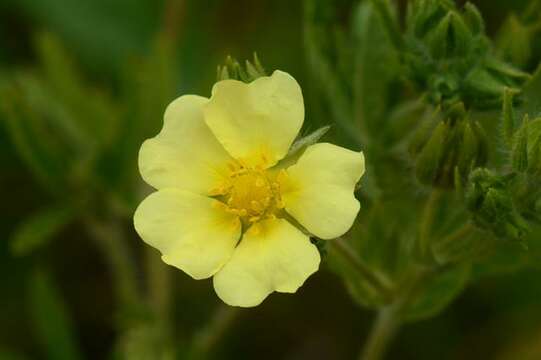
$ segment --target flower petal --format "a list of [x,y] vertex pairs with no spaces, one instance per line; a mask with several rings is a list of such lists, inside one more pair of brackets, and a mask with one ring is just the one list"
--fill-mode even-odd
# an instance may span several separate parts
[[215,84],[212,91],[212,96],[204,109],[205,119],[212,131],[231,156],[250,165],[260,165],[271,166],[284,157],[300,129],[304,119],[304,107],[301,89],[295,79],[285,72],[276,71],[269,77],[261,77],[249,84],[234,80],[224,80]]
[[206,98],[193,95],[186,95],[178,98],[171,103],[165,111],[163,128],[157,136],[144,142],[139,153],[139,169],[144,180],[152,186],[158,189],[173,187],[201,194],[208,194],[210,190],[216,187],[227,170],[227,163],[232,160],[225,150],[216,139],[204,121],[202,106],[208,102]]
[[296,291],[313,272],[317,271],[320,261],[320,256],[316,247],[312,244],[307,236],[283,219],[274,219],[264,221],[250,228],[246,233],[237,247],[231,259],[214,277],[214,288],[219,297],[226,303],[233,306],[249,307],[258,305],[273,291],[292,293]]
[[226,212],[214,199],[176,189],[170,188],[155,192],[150,195],[140,204],[135,213],[134,218],[135,229],[144,241],[161,251],[163,261],[182,270],[196,279],[208,278],[216,273],[230,257],[240,236],[241,226],[238,218]]
[[355,152],[341,147],[326,143],[320,143],[308,147],[297,163],[287,169],[286,185],[282,195],[287,212],[309,231],[320,238],[328,239],[337,237],[345,233],[351,226],[361,206],[354,196],[354,187],[364,172],[364,157],[362,152]]

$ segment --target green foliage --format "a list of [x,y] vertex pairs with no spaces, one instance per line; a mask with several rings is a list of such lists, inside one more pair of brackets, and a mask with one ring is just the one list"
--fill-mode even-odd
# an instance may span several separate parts
[[[416,162],[416,174],[421,183],[443,187],[453,187],[458,177],[461,181],[467,178],[471,169],[477,167],[485,165],[488,160],[488,141],[483,129],[477,121],[472,121],[465,112],[463,105],[459,103],[452,107],[429,135],[425,133],[426,127],[421,126],[421,130],[410,146],[410,150]],[[428,135],[427,139],[423,142],[422,138],[424,134]]]
[[495,174],[486,169],[477,169],[472,174],[470,178],[470,188],[466,197],[469,210],[472,212],[472,219],[476,225],[483,229],[491,231],[495,236],[507,239],[520,240],[529,230],[528,224],[521,216],[513,200],[511,192],[511,184],[512,178]]
[[13,254],[18,256],[27,255],[45,245],[50,241],[73,219],[74,215],[73,210],[64,206],[58,206],[45,209],[37,213],[24,220],[15,230],[11,235],[10,244],[11,250]]
[[490,41],[485,34],[483,20],[474,5],[468,4],[461,12],[452,1],[432,0],[428,1],[413,1],[408,8],[405,36],[405,50],[402,55],[409,79],[422,91],[426,92],[428,100],[434,104],[439,104],[445,107],[462,101],[468,108],[491,108],[499,105],[505,87],[519,88],[528,75],[501,61],[492,54],[490,47]]
[[75,338],[73,326],[69,313],[63,300],[61,295],[54,284],[50,276],[46,272],[37,271],[30,277],[28,292],[29,310],[31,315],[32,323],[41,346],[48,359],[55,360],[74,360],[81,359],[81,353]]
[[[518,123],[517,117],[529,113],[532,119],[539,114],[539,71],[532,76],[506,61],[512,58],[493,50],[491,39],[486,35],[484,21],[478,9],[468,2],[461,10],[451,0],[417,0],[409,3],[404,31],[400,30],[395,7],[388,1],[363,1],[352,18],[352,30],[356,47],[350,72],[355,75],[349,107],[352,119],[361,125],[364,152],[367,158],[368,191],[362,195],[364,214],[347,237],[348,251],[328,247],[328,264],[342,278],[353,299],[361,306],[379,309],[394,308],[404,320],[416,320],[433,316],[446,307],[470,283],[470,270],[475,263],[491,264],[491,258],[509,243],[501,240],[516,240],[525,245],[533,223],[538,220],[539,180],[530,162],[534,156],[538,164],[540,136],[527,122]],[[502,125],[498,134],[493,112],[489,124],[481,115],[481,110],[502,108]],[[503,155],[494,151],[503,143],[508,149]],[[410,84],[421,95],[411,100]],[[324,27],[326,23],[313,20],[317,26]],[[488,273],[498,267],[485,266]],[[317,61],[327,58],[323,51]],[[404,158],[407,150],[411,158]],[[414,176],[419,182],[408,180]],[[378,198],[370,193],[378,191]]]
[[355,81],[353,85],[354,99],[355,122],[360,123],[364,145],[375,142],[375,138],[381,138],[385,133],[381,130],[387,126],[385,118],[389,111],[390,96],[397,90],[396,80],[399,64],[398,55],[383,25],[383,20],[380,15],[375,9],[372,2],[362,2],[356,10],[352,25],[352,31],[355,37],[356,51],[354,56],[355,60]]
[[407,321],[416,321],[434,316],[443,310],[447,306],[464,290],[468,283],[470,276],[470,265],[466,263],[452,267],[436,270],[439,273],[425,275],[421,269],[421,275],[416,276],[426,277],[420,286],[415,288],[411,289],[412,293],[408,298],[408,302],[404,307],[402,311]]

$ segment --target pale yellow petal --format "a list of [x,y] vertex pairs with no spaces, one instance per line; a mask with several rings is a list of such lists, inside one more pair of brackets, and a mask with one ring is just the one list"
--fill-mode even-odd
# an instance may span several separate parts
[[261,77],[249,84],[234,80],[226,80],[216,83],[213,88],[212,95],[208,103],[204,108],[205,120],[219,141],[233,157],[250,165],[260,165],[264,163],[268,168],[284,157],[300,129],[304,119],[304,108],[302,92],[296,80],[285,72],[276,71],[269,77]]
[[139,153],[139,168],[143,178],[150,185],[158,189],[173,187],[201,194],[207,194],[220,183],[226,171],[227,163],[232,160],[225,150],[216,139],[204,121],[202,106],[208,102],[206,98],[193,95],[186,95],[180,97],[171,103],[165,111],[163,128],[157,136],[144,142]]
[[250,307],[258,305],[273,291],[293,293],[304,283],[306,279],[318,269],[320,261],[320,256],[316,247],[312,244],[307,236],[283,219],[275,219],[273,220],[266,220],[248,230],[237,247],[231,259],[214,277],[214,288],[219,297],[226,303],[233,306]]
[[356,184],[364,172],[364,155],[360,152],[355,152],[341,147],[326,143],[320,143],[308,147],[297,163],[286,170],[287,175],[282,196],[285,204],[286,211],[290,214],[311,233],[323,239],[335,238],[343,234],[351,227],[360,207],[359,203],[354,196],[354,191]]
[[240,236],[241,226],[238,218],[226,212],[214,199],[180,190],[171,188],[158,191],[150,195],[140,204],[135,213],[134,218],[135,229],[144,241],[161,252],[163,261],[182,270],[194,278],[199,279],[207,278],[215,274],[229,259]]

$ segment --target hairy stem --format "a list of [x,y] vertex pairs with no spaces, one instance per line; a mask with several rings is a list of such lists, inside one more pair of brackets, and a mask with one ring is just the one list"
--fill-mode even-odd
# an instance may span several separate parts
[[420,224],[419,233],[419,240],[418,244],[420,253],[424,258],[428,253],[430,242],[430,237],[435,216],[436,211],[436,207],[441,196],[441,191],[437,189],[433,189],[430,194],[425,204]]
[[390,298],[391,294],[391,287],[387,279],[376,273],[359,258],[355,252],[343,238],[340,237],[330,241],[330,245],[334,247],[339,255],[346,259],[371,286],[386,298]]
[[360,360],[378,360],[382,359],[388,347],[387,346],[394,336],[399,328],[401,322],[398,313],[397,305],[393,305],[388,307],[381,309],[378,314],[367,341],[359,357]]
[[241,310],[235,307],[231,307],[226,305],[221,305],[215,312],[213,316],[205,327],[202,328],[194,337],[192,341],[192,359],[204,359],[208,357],[211,350],[217,343],[234,321]]

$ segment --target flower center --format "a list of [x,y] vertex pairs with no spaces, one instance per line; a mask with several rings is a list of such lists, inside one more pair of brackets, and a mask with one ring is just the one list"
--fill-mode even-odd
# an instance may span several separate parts
[[233,170],[226,184],[217,191],[227,207],[227,211],[234,213],[240,217],[246,223],[253,223],[266,218],[274,217],[277,211],[284,207],[280,195],[280,187],[277,177],[265,170],[244,168]]

